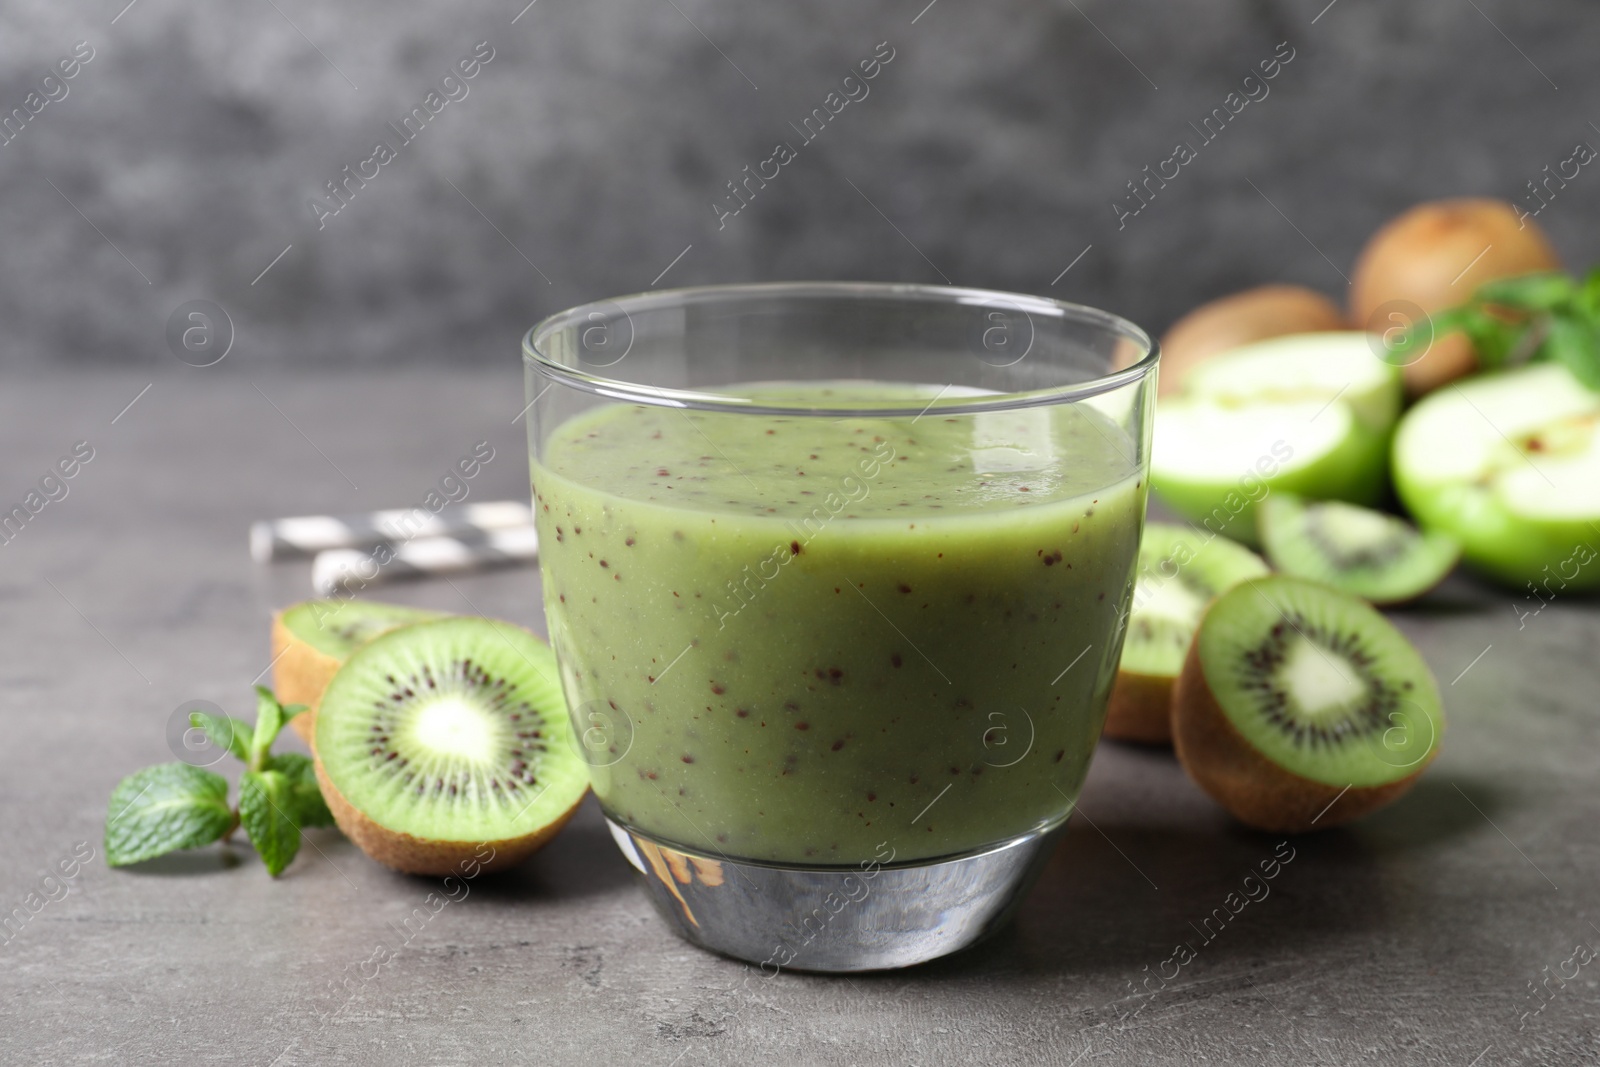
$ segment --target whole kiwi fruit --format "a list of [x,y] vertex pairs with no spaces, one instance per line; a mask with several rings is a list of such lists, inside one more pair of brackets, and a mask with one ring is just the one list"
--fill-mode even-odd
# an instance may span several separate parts
[[[1415,313],[1405,305],[1429,314],[1465,303],[1480,285],[1502,277],[1560,269],[1561,263],[1544,232],[1529,218],[1521,218],[1511,204],[1494,199],[1462,198],[1420,203],[1388,222],[1371,237],[1359,255],[1351,279],[1349,306],[1352,325],[1379,334],[1398,326],[1410,326]],[[1402,368],[1406,392],[1417,397],[1476,370],[1477,358],[1470,341],[1458,333],[1436,337],[1420,357]]]

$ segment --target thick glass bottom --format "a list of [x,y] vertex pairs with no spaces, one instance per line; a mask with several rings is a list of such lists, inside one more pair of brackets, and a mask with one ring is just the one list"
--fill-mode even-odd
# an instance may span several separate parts
[[622,852],[638,872],[657,910],[678,935],[705,949],[758,965],[768,976],[783,971],[850,972],[903,968],[968,948],[1004,925],[1046,861],[1060,827],[1029,834],[981,851],[944,859],[897,864],[886,842],[878,858],[850,867],[807,868],[761,864],[698,853],[652,839],[607,817],[608,827]]

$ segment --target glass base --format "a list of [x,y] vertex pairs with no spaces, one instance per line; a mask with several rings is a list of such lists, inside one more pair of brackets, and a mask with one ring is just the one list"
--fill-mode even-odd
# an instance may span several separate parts
[[758,965],[769,976],[783,970],[839,973],[901,968],[932,960],[973,945],[1005,924],[1047,860],[1060,827],[1030,834],[978,852],[941,860],[885,865],[870,860],[855,867],[806,868],[760,864],[686,852],[606,818],[616,844],[638,872],[658,912],[681,937],[705,949]]

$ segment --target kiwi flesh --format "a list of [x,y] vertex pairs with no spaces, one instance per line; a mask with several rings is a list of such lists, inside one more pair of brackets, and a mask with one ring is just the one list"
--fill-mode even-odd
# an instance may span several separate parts
[[460,864],[474,860],[486,871],[513,865],[546,843],[569,820],[588,790],[587,766],[575,749],[554,655],[543,641],[517,626],[480,618],[457,617],[411,625],[385,633],[353,652],[328,685],[317,718],[313,748],[318,781],[339,828],[371,857],[401,872],[440,875],[459,872]]
[[1437,684],[1417,651],[1391,623],[1364,601],[1323,585],[1294,577],[1274,575],[1245,581],[1217,598],[1206,612],[1174,689],[1173,726],[1175,752],[1191,779],[1242,822],[1271,832],[1299,832],[1337,825],[1374,811],[1405,793],[1437,752],[1445,723]]
[[1136,581],[1119,669],[1108,704],[1104,735],[1121,740],[1155,744],[1171,743],[1171,691],[1206,605],[1219,593],[1245,579],[1269,573],[1266,564],[1251,551],[1219,537],[1203,535],[1177,524],[1147,523],[1140,545]]
[[291,724],[304,741],[313,737],[315,713],[325,687],[349,655],[372,639],[397,627],[447,617],[442,613],[398,605],[358,600],[322,599],[297,603],[275,614],[272,627],[273,689],[281,704],[305,704],[310,710],[292,719]]
[[1280,572],[1324,583],[1378,605],[1393,605],[1413,600],[1436,587],[1452,571],[1460,556],[1460,543],[1443,532],[1421,532],[1403,520],[1381,512],[1341,502],[1310,502],[1286,493],[1264,499],[1257,511],[1259,535],[1269,559]]

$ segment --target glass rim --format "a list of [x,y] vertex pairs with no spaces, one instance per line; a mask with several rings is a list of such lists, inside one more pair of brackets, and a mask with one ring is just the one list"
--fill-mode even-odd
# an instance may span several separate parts
[[[577,305],[542,319],[523,336],[523,361],[556,383],[592,394],[650,406],[750,414],[779,414],[830,417],[874,417],[921,416],[928,413],[965,414],[1018,409],[1073,402],[1111,392],[1144,379],[1159,364],[1160,346],[1148,332],[1123,317],[1090,306],[1044,297],[984,289],[913,283],[816,281],[720,284],[647,291]],[[657,310],[693,302],[754,296],[824,297],[999,306],[1090,325],[1140,345],[1145,354],[1134,363],[1076,384],[1023,391],[944,397],[940,393],[922,407],[920,399],[836,408],[766,399],[759,401],[727,394],[648,385],[584,371],[555,361],[539,347],[550,335],[584,321],[592,314]]]

